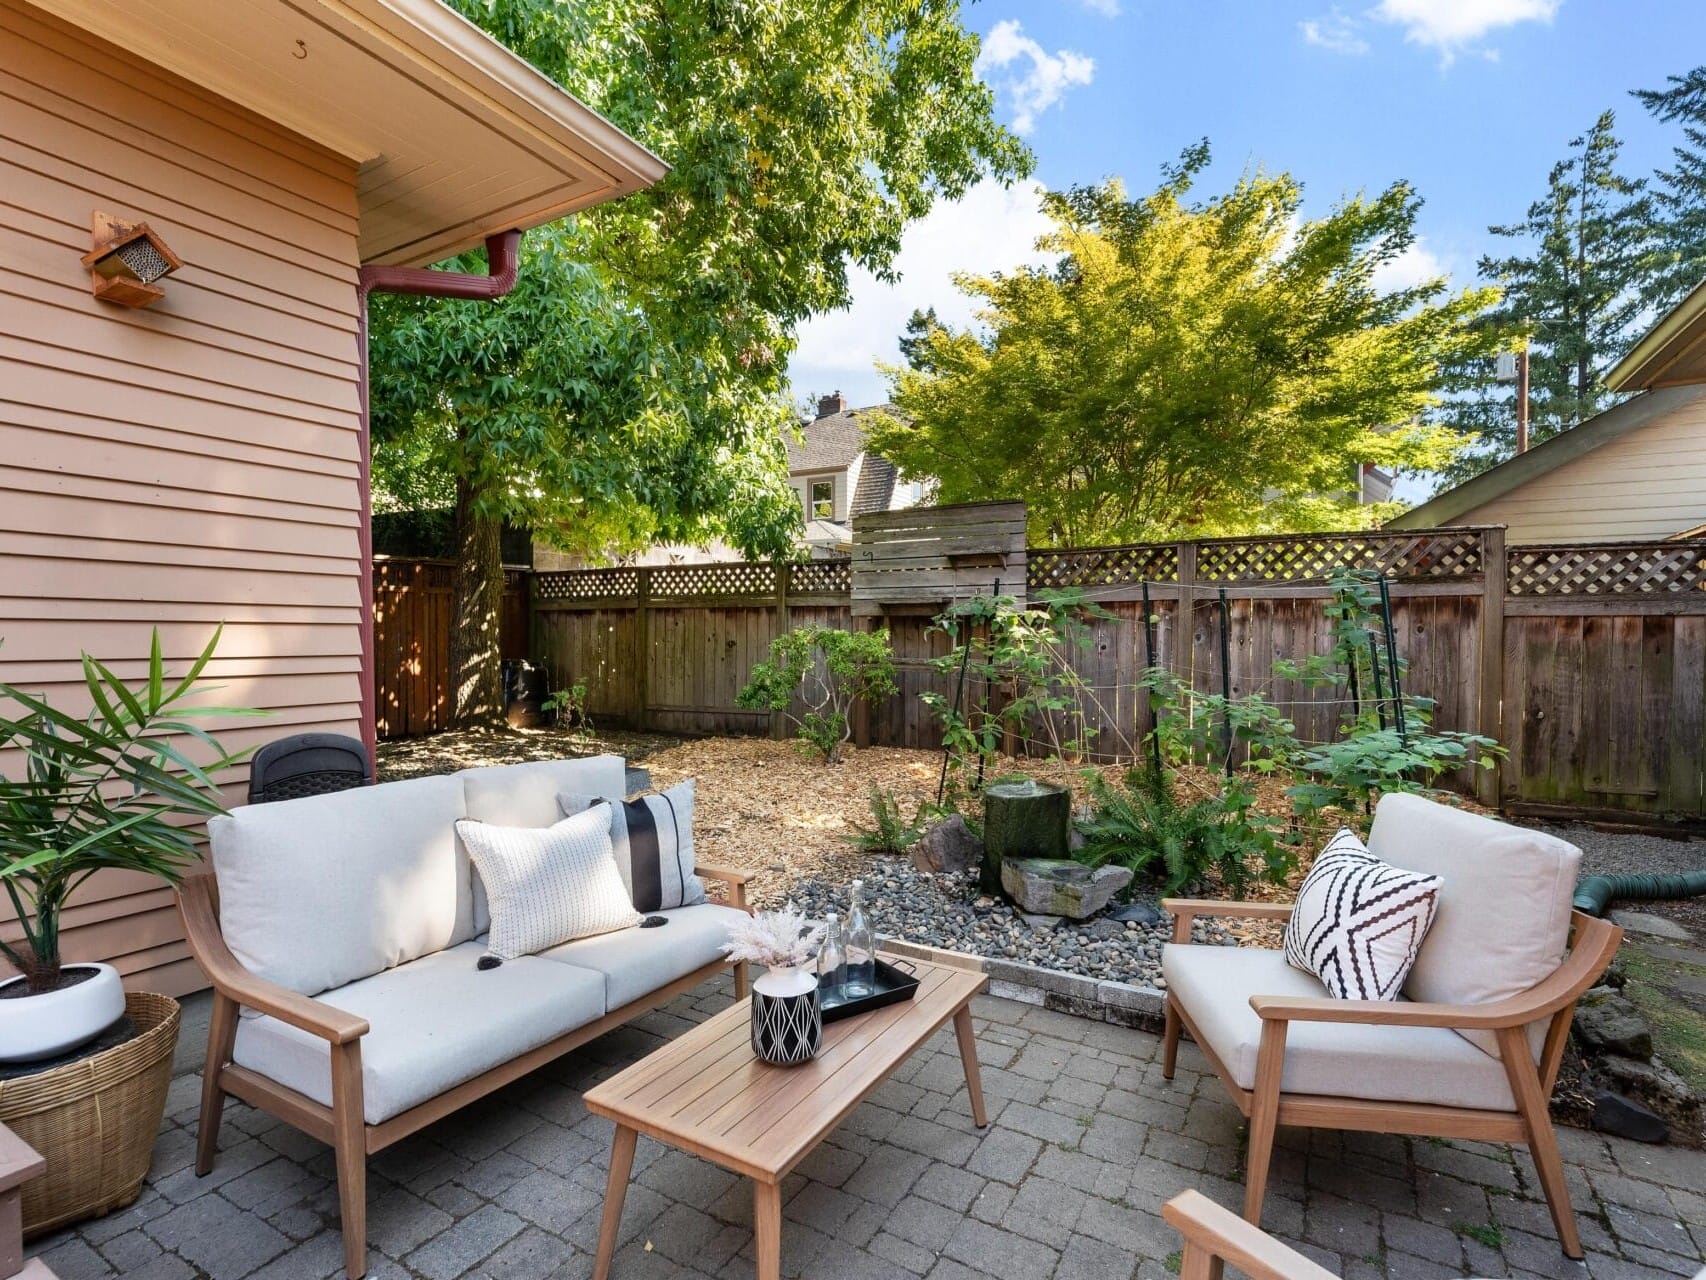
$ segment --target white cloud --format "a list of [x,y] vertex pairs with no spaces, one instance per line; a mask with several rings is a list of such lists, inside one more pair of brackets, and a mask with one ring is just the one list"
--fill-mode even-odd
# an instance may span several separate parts
[[1336,8],[1320,18],[1301,21],[1298,25],[1305,42],[1335,53],[1351,56],[1360,56],[1369,52],[1370,44],[1358,33],[1359,25],[1356,20]]
[[1085,9],[1105,17],[1112,18],[1119,16],[1121,12],[1120,0],[1081,0],[1081,4]]
[[[1438,50],[1443,64],[1449,65],[1458,53],[1473,50],[1476,43],[1491,31],[1529,21],[1551,22],[1563,0],[1381,0],[1372,13],[1378,19],[1400,26],[1407,41]],[[1492,59],[1497,59],[1497,50],[1474,50]]]
[[1023,34],[1021,22],[1011,19],[999,21],[984,40],[974,70],[1008,98],[1014,108],[1013,129],[1022,135],[1032,132],[1038,114],[1061,101],[1068,88],[1091,84],[1095,65],[1091,58],[1066,48],[1050,55],[1037,41]]
[[1442,259],[1427,248],[1421,240],[1416,240],[1393,258],[1379,265],[1372,274],[1372,285],[1383,293],[1415,287],[1425,281],[1449,274],[1448,268]]
[[1043,188],[1035,182],[1015,183],[1010,189],[986,180],[957,201],[940,204],[905,231],[896,267],[899,278],[889,285],[862,271],[853,272],[851,308],[815,316],[801,326],[798,346],[790,361],[789,378],[796,394],[824,394],[840,388],[856,406],[877,403],[886,398],[886,382],[874,369],[874,361],[897,362],[897,343],[912,312],[934,307],[942,323],[961,327],[973,320],[974,302],[955,289],[950,278],[956,272],[987,274],[1048,260],[1035,247],[1035,240],[1053,227],[1039,206]]

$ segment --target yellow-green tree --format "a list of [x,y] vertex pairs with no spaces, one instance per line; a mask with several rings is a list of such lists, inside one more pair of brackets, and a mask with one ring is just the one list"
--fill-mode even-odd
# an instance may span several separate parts
[[1054,228],[1040,247],[1059,256],[1054,265],[956,281],[981,306],[976,326],[957,330],[922,321],[910,332],[906,365],[888,369],[899,414],[873,430],[873,447],[908,473],[938,477],[942,502],[1018,497],[1029,504],[1033,539],[1061,545],[1291,529],[1352,528],[1381,513],[1353,502],[1358,463],[1427,470],[1446,462],[1462,438],[1421,421],[1446,365],[1493,351],[1498,337],[1471,322],[1498,300],[1492,288],[1452,293],[1443,277],[1400,288],[1381,288],[1378,271],[1412,245],[1419,198],[1403,183],[1372,197],[1350,197],[1316,220],[1302,217],[1300,185],[1287,175],[1248,174],[1224,195],[1192,203],[1190,187],[1210,156],[1205,142],[1186,151],[1153,194],[1129,200],[1117,182],[1046,197]]

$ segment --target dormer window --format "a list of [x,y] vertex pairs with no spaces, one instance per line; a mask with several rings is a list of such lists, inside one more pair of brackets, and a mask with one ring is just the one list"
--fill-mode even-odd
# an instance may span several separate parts
[[808,507],[808,516],[813,519],[834,520],[834,483],[833,479],[811,480]]

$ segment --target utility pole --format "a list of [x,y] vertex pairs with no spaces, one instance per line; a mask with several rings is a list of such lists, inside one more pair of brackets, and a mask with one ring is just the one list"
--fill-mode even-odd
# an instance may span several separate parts
[[1516,452],[1520,455],[1529,449],[1529,406],[1530,390],[1529,351],[1526,344],[1516,354]]

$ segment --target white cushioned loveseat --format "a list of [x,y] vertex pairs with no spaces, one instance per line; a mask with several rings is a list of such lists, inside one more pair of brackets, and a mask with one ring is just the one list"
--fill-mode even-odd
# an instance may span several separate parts
[[196,1158],[198,1173],[211,1171],[225,1095],[237,1096],[332,1144],[336,1150],[348,1275],[365,1273],[365,1157],[542,1064],[674,997],[729,965],[720,950],[744,905],[744,874],[699,864],[697,874],[729,884],[729,906],[706,901],[662,912],[663,927],[619,929],[480,968],[490,917],[484,889],[454,826],[465,817],[503,827],[548,828],[563,818],[558,796],[569,793],[622,800],[626,769],[618,756],[474,769],[235,810],[209,822],[213,875],[186,880],[179,899],[189,943],[215,988]]

